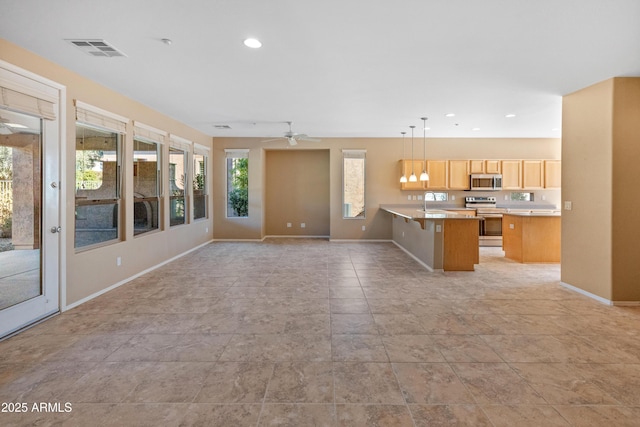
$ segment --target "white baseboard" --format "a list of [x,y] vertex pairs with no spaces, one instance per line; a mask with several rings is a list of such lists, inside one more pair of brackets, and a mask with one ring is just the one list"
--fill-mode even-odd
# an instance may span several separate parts
[[265,235],[262,240],[264,240],[270,238],[297,238],[316,239],[329,239],[330,236],[326,235],[274,235]]
[[141,276],[158,268],[184,256],[211,243],[213,241],[208,241],[184,252],[162,262],[114,284],[108,287],[86,297],[71,304],[62,306],[60,310],[62,312],[69,310],[78,306],[95,298],[121,286]]
[[393,241],[389,239],[330,239],[330,242],[343,243],[392,243]]
[[613,305],[612,301],[609,300],[589,292],[564,282],[560,282],[561,286],[565,287],[573,291],[591,298],[606,305]]
[[212,242],[261,242],[265,239],[263,238],[261,239],[213,239]]
[[630,307],[635,307],[640,306],[640,301],[612,301],[612,303],[614,306],[623,307],[627,306]]
[[[410,252],[394,241],[392,241],[396,246],[402,250],[421,265],[429,271],[432,272],[436,271],[431,267],[429,266]],[[441,271],[443,270],[438,270]]]

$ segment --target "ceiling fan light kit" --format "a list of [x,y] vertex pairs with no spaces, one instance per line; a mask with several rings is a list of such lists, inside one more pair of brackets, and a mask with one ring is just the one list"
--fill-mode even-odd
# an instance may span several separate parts
[[296,146],[299,141],[315,142],[319,142],[322,140],[315,138],[309,137],[308,135],[301,133],[297,133],[293,132],[291,126],[293,121],[287,121],[283,123],[287,123],[290,129],[284,133],[282,137],[270,139],[261,142],[269,142],[282,139],[286,139],[290,147],[291,146]]

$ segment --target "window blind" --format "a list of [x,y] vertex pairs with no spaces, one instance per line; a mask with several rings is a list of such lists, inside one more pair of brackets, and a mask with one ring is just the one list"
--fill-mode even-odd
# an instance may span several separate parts
[[248,158],[249,156],[249,149],[225,149],[225,157],[228,158]]
[[183,149],[183,150],[188,152],[190,151],[193,144],[192,141],[190,141],[184,138],[171,134],[170,135],[170,145],[173,147]]
[[55,103],[41,98],[24,93],[2,86],[0,89],[0,101],[2,106],[8,109],[36,116],[49,120],[55,120],[56,118]]
[[210,149],[209,147],[194,143],[194,153],[207,156],[209,155]]
[[127,125],[129,119],[88,104],[75,100],[76,112],[76,120],[80,122],[104,129],[123,134],[125,134]]
[[344,159],[345,158],[365,158],[366,156],[366,150],[355,150],[343,149],[342,151]]
[[153,142],[163,144],[168,133],[164,131],[155,128],[136,121],[134,121],[134,137],[148,142]]

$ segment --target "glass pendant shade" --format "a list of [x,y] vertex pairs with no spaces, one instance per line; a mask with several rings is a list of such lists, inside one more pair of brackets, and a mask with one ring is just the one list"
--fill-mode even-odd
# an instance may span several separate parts
[[429,176],[427,172],[425,171],[423,171],[420,176],[420,181],[427,181],[429,180]]
[[417,182],[417,178],[415,174],[413,173],[412,173],[409,178],[409,182]]
[[401,184],[402,183],[406,183],[407,182],[407,178],[406,175],[402,175],[400,179]]

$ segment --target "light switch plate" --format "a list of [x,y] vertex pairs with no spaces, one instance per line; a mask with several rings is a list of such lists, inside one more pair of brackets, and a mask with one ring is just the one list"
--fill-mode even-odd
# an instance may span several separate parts
[[564,204],[564,210],[570,211],[571,209],[572,211],[572,202],[570,201],[565,201]]

